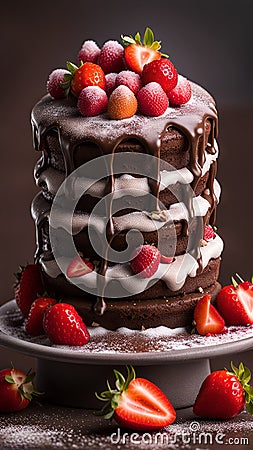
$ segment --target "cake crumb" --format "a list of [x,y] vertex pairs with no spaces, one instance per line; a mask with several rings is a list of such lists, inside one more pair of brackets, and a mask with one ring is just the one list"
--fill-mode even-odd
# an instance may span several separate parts
[[96,322],[92,322],[91,326],[94,327],[99,327],[100,325],[100,324]]
[[204,293],[204,291],[202,287],[199,287],[198,290],[200,293]]

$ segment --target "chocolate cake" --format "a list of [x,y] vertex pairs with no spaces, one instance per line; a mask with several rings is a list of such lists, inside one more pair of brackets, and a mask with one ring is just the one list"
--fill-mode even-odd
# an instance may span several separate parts
[[[66,97],[57,99],[48,94],[35,105],[32,112],[32,123],[35,149],[41,152],[41,156],[35,168],[35,180],[40,189],[32,204],[32,215],[36,224],[37,244],[35,260],[39,263],[46,292],[61,301],[73,304],[88,326],[95,323],[113,330],[122,327],[138,329],[162,325],[174,328],[191,324],[196,303],[205,293],[215,298],[220,288],[218,281],[220,258],[223,247],[222,240],[215,231],[209,238],[206,233],[215,226],[215,213],[220,194],[220,186],[215,178],[218,154],[217,135],[217,113],[214,100],[201,86],[191,82],[191,100],[180,106],[169,105],[164,113],[156,117],[144,115],[138,110],[133,116],[119,120],[112,119],[106,111],[100,115],[86,117],[80,114],[76,99],[71,93]],[[144,245],[156,247],[162,256],[156,272],[149,277],[133,272],[131,262],[135,250]],[[77,255],[81,255],[91,268],[86,274],[78,276],[68,276],[68,268]]]

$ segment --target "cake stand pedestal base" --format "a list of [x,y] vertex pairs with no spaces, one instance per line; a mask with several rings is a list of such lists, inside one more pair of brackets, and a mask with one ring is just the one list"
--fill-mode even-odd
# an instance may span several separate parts
[[[36,380],[36,386],[38,390],[45,393],[46,401],[56,404],[87,409],[101,409],[104,404],[95,397],[95,392],[100,393],[107,389],[106,384],[107,378],[113,388],[115,378],[113,373],[113,369],[118,369],[121,373],[126,374],[126,369],[125,365],[112,364],[108,365],[82,364],[67,363],[51,360],[41,359],[37,359]],[[208,358],[199,360],[157,365],[135,365],[137,376],[148,379],[160,387],[176,409],[188,407],[193,405],[201,384],[206,376],[210,373],[210,366]]]

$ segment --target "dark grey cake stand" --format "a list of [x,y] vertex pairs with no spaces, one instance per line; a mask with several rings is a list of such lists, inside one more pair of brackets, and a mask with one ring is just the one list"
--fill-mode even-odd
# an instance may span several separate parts
[[[76,348],[51,346],[49,342],[45,340],[40,343],[26,340],[16,303],[12,300],[0,307],[0,345],[36,358],[37,363],[36,388],[45,393],[46,400],[53,403],[88,409],[101,408],[101,403],[96,398],[94,394],[106,389],[106,378],[113,385],[114,376],[112,369],[116,368],[122,372],[126,371],[125,365],[134,365],[138,377],[144,377],[149,379],[160,387],[168,397],[176,409],[192,406],[194,402],[202,381],[210,372],[210,359],[244,351],[253,348],[253,327],[245,330],[245,338],[242,334],[238,340],[238,333],[231,332],[229,342],[224,342],[218,339],[213,345],[205,345],[207,341],[203,338],[202,343],[194,347],[173,349],[166,351],[144,351],[138,352],[129,350],[125,351],[110,351],[110,342],[105,342],[105,349],[97,352],[83,352]],[[114,337],[117,341],[117,331]],[[101,340],[106,338],[101,335]],[[115,341],[113,346],[115,350]]]

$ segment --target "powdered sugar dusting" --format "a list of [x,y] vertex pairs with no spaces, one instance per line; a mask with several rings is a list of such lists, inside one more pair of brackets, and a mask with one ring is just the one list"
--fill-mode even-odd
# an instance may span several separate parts
[[120,328],[115,331],[107,330],[99,326],[89,327],[89,330],[91,338],[89,343],[81,347],[53,346],[45,336],[33,337],[28,336],[25,331],[25,322],[16,306],[15,301],[9,302],[9,307],[7,312],[0,311],[0,329],[5,335],[13,337],[19,340],[38,344],[44,346],[67,350],[78,353],[89,354],[111,355],[128,354],[142,354],[169,353],[173,355],[176,351],[193,349],[204,350],[208,347],[215,347],[253,338],[253,326],[230,326],[227,333],[207,337],[196,334],[192,334],[185,328],[180,328],[172,329],[162,326],[140,331],[132,330],[125,328]]

